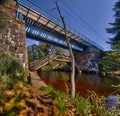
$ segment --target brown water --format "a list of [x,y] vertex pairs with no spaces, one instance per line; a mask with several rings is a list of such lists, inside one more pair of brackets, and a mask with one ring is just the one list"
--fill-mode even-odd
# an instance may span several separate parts
[[[105,77],[101,77],[97,74],[84,74],[76,73],[75,77],[76,89],[77,93],[83,95],[83,96],[87,95],[88,90],[94,91],[98,94],[101,95],[107,95],[105,96],[109,95],[118,89],[118,88],[113,87],[112,85],[115,85],[120,84],[120,79],[118,79],[114,77],[110,78],[106,77],[105,79]],[[45,83],[51,85],[57,89],[64,91],[66,91],[65,83],[67,83],[69,87],[70,85],[70,73],[66,72],[62,72],[53,71],[49,72],[42,72],[41,71],[40,76]]]

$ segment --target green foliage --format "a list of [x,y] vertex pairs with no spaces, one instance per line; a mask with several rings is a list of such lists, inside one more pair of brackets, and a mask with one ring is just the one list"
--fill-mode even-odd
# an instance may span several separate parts
[[59,54],[62,53],[62,49],[58,47],[52,47],[48,44],[44,43],[39,43],[39,45],[34,44],[30,46],[28,46],[28,58],[29,62],[31,62],[37,59],[43,58],[43,57],[47,56],[50,52],[53,53]]
[[[61,70],[64,69],[62,70],[66,69],[67,65],[67,63],[66,62],[52,61],[50,63],[41,68],[42,71],[46,71],[55,70]],[[55,68],[54,69],[54,67],[55,67]]]
[[45,43],[41,43],[43,44],[39,45],[39,50],[42,58],[48,55],[49,53],[49,51],[50,45]]
[[69,116],[72,111],[75,116],[117,116],[119,113],[119,109],[116,113],[116,110],[106,110],[105,97],[103,96],[99,97],[95,92],[89,92],[88,98],[84,98],[79,95],[78,95],[74,98],[73,98],[70,96],[62,92],[56,91],[50,86],[49,85],[46,89],[45,87],[45,91],[53,96],[54,96],[55,102],[57,106],[57,107],[59,110],[60,111],[56,112],[59,116],[63,116],[63,115],[67,116],[69,113]]
[[52,70],[52,66],[49,64],[51,63],[48,64],[41,68],[42,71],[48,71]]
[[102,59],[100,63],[100,71],[106,71],[104,72],[115,71],[120,71],[120,53],[118,52],[107,52],[106,54]]
[[57,54],[61,54],[62,53],[62,49],[58,47],[55,47],[55,50]]
[[67,107],[66,106],[66,97],[65,93],[60,92],[55,90],[52,86],[48,85],[45,89],[45,93],[46,91],[49,95],[50,93],[52,97],[55,101],[58,109],[59,109],[60,113],[59,116],[61,113],[65,113],[63,112],[65,111]]
[[114,48],[115,50],[120,51],[120,20],[119,16],[120,8],[120,1],[119,1],[115,3],[113,10],[115,12],[115,16],[114,14],[115,18],[114,23],[110,23],[111,26],[112,24],[112,28],[107,28],[107,32],[112,34],[115,36],[113,38],[109,38],[110,41],[107,43],[110,43],[113,50]]
[[96,113],[100,116],[101,116],[105,115],[105,111],[106,113],[105,108],[105,97],[104,96],[100,97],[94,92],[89,92],[89,99],[92,105],[91,110],[92,114],[95,114]]
[[22,66],[17,60],[7,53],[5,53],[1,51],[0,54],[0,77],[3,77],[5,75],[6,76],[7,74],[10,78],[19,79],[24,79],[24,73],[25,75],[24,70]]
[[90,108],[91,110],[91,105],[89,101],[87,100],[89,99],[83,99],[85,98],[78,96],[80,95],[77,95],[74,100],[76,102],[77,106],[78,114],[80,114],[82,116],[82,115],[86,116],[90,115],[91,111]]
[[61,114],[64,113],[65,110],[67,110],[66,102],[65,101],[65,97],[64,96],[66,95],[62,96],[60,98],[60,96],[56,98],[56,103],[59,110]]
[[59,71],[60,70],[67,71],[68,67],[68,64],[65,62],[60,62],[58,67],[55,69]]
[[44,89],[46,93],[47,92],[49,94],[51,94],[53,99],[55,99],[57,96],[57,90],[56,92],[54,88],[53,90],[53,87],[49,85]]
[[29,62],[31,62],[37,59],[43,58],[44,57],[49,54],[49,51],[50,45],[44,43],[40,43],[39,45],[34,44],[30,46],[28,46],[28,58]]

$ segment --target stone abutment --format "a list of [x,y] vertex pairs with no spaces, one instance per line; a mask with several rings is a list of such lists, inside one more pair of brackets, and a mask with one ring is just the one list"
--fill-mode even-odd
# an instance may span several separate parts
[[0,3],[0,48],[9,53],[17,59],[23,66],[26,71],[28,68],[28,63],[26,43],[26,35],[25,26],[25,22],[16,18],[16,2],[18,1],[12,0],[6,0],[8,1],[2,0],[4,1]]

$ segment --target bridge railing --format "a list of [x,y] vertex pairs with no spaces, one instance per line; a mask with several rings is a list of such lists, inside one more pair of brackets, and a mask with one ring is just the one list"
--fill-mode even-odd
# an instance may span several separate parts
[[[64,32],[63,25],[60,19],[59,19],[52,15],[48,12],[42,9],[37,5],[32,2],[28,2],[28,5],[26,6],[20,3],[19,4],[18,2],[17,13],[19,9],[20,12],[24,12],[23,13],[25,16],[30,15],[32,16],[30,17],[35,17],[33,18],[37,20],[41,17],[43,17],[43,22],[48,20],[52,21],[50,22],[59,26],[59,27],[63,29],[62,31],[64,35]],[[77,31],[71,27],[67,25],[66,28],[67,26],[67,30],[68,34],[72,34],[75,35],[76,40],[80,42],[84,42],[83,43],[90,46],[91,45],[92,45],[100,49],[100,50],[104,50],[101,46],[91,40],[85,36],[81,34]],[[74,39],[74,35],[73,38],[71,39]],[[22,8],[22,9],[20,8],[21,6]],[[20,11],[21,9],[22,11]],[[28,6],[30,7],[27,7]],[[33,9],[35,10],[32,10]]]
[[[23,5],[24,4],[24,1],[20,3],[18,3],[18,5],[21,5],[27,8],[29,8],[30,10],[40,15],[42,15],[44,17],[48,18],[50,20],[54,22],[60,26],[62,26],[62,21],[58,18],[54,16],[51,14],[51,11],[50,12],[43,9],[40,7],[38,5],[34,4],[35,3],[30,1],[28,2],[29,1],[25,2],[27,4]],[[27,5],[25,6],[25,5]],[[30,6],[28,7],[28,6]],[[27,6],[27,7],[26,6]],[[34,9],[34,10],[33,9]]]
[[54,58],[58,56],[55,54],[51,54],[49,55],[48,55],[45,57],[41,59],[35,60],[34,61],[30,63],[30,67],[28,67],[32,70],[36,70],[42,67],[43,66],[44,66],[54,59]]

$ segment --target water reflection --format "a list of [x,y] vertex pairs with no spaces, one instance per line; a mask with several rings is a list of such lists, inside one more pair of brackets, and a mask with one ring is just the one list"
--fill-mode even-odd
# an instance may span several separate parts
[[48,71],[50,72],[42,72],[41,71],[40,76],[43,80],[46,79],[51,83],[54,83],[59,81],[64,82],[70,81],[69,80],[69,76],[71,75],[67,72],[63,72],[51,71],[52,72]]
[[100,89],[107,92],[111,93],[115,90],[117,89],[115,88],[111,85],[116,85],[120,83],[120,79],[118,79],[114,77],[109,77],[111,78],[105,77],[101,77],[97,74],[78,74],[80,73],[76,74],[76,81],[77,83],[81,83],[87,85],[89,85],[97,89]]
[[[76,73],[75,78],[77,88],[79,92],[79,89],[83,89],[85,87],[88,87],[85,89],[92,88],[96,90],[98,90],[109,93],[109,94],[115,91],[117,89],[111,86],[114,85],[116,85],[120,83],[120,80],[116,78],[112,77],[114,78],[105,78],[98,76],[100,75],[94,74],[84,74]],[[70,83],[70,73],[68,72],[62,72],[52,71],[50,72],[41,72],[40,75],[43,80],[48,84],[54,85],[58,87],[59,86],[64,87],[63,85],[64,83],[62,82],[66,82]],[[79,88],[82,86],[83,88]]]

